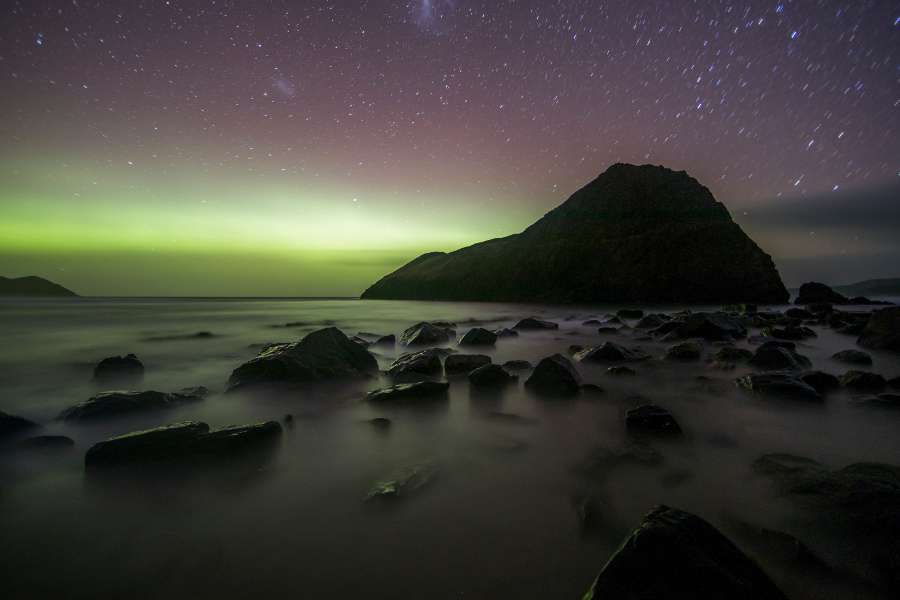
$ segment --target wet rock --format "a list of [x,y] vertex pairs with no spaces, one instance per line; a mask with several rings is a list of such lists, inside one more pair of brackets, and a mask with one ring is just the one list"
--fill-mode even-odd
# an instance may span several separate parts
[[895,410],[900,409],[900,394],[890,393],[881,393],[883,394],[856,397],[851,400],[852,404],[856,406],[870,408]]
[[461,346],[471,345],[476,346],[491,346],[495,344],[497,340],[497,336],[494,332],[481,328],[473,328],[461,337],[458,343]]
[[389,334],[377,338],[373,345],[377,346],[386,347],[393,347],[396,343],[396,336],[393,334]]
[[615,366],[607,368],[606,372],[607,375],[618,377],[623,376],[631,377],[637,374],[635,370],[629,367],[623,366]]
[[467,374],[476,369],[491,363],[491,359],[489,356],[477,354],[454,354],[449,356],[445,359],[444,368],[448,376],[459,374]]
[[678,423],[669,411],[659,406],[648,404],[631,409],[626,412],[625,421],[626,428],[630,434],[664,436],[680,436],[682,431]]
[[726,346],[719,349],[713,356],[713,360],[720,363],[732,363],[747,362],[753,357],[754,353],[748,349],[731,346]]
[[403,383],[372,391],[367,394],[366,399],[371,402],[410,402],[437,399],[445,397],[449,388],[449,383],[434,381],[421,381],[412,383]]
[[684,600],[701,598],[739,600],[786,600],[785,596],[759,567],[714,527],[696,515],[665,506],[659,506],[646,515],[640,525],[620,546],[603,568],[583,600],[635,600],[658,599]]
[[93,445],[85,454],[85,468],[92,469],[153,463],[182,462],[218,458],[227,460],[244,452],[268,446],[279,439],[282,432],[281,425],[274,421],[247,425],[233,426],[211,431],[207,424],[198,422],[183,422],[147,430],[137,431],[111,438]]
[[834,375],[820,371],[809,371],[800,375],[801,381],[814,388],[818,393],[823,395],[829,391],[840,388],[840,380]]
[[363,348],[367,348],[372,345],[371,341],[359,336],[353,336],[350,340],[355,343],[359,345]]
[[434,481],[439,473],[439,468],[436,462],[424,462],[400,469],[386,478],[375,483],[370,489],[365,498],[366,502],[386,500],[396,500],[416,494]]
[[651,357],[639,348],[629,349],[613,342],[604,342],[602,345],[589,348],[575,354],[574,358],[580,362],[633,362],[647,360]]
[[533,366],[529,361],[523,360],[509,360],[502,365],[506,370],[511,371],[530,370]]
[[591,396],[596,396],[603,395],[605,392],[601,386],[591,383],[581,384],[581,391],[585,394]]
[[500,387],[516,381],[518,377],[507,372],[502,366],[494,364],[486,364],[470,372],[468,376],[471,385],[477,387]]
[[545,330],[558,329],[558,324],[553,322],[539,319],[535,317],[529,317],[519,321],[513,328],[517,330]]
[[597,333],[602,335],[609,334],[618,334],[621,328],[617,327],[609,326],[602,326],[597,328]]
[[552,396],[566,396],[576,394],[579,390],[581,382],[580,376],[571,361],[560,354],[555,354],[541,359],[529,378],[525,383],[526,387],[538,394]]
[[887,382],[882,375],[865,371],[851,370],[840,377],[841,386],[858,391],[880,391],[887,387]]
[[740,303],[736,304],[727,304],[722,307],[722,312],[732,313],[740,315],[755,315],[758,311],[758,305],[750,303]]
[[406,329],[401,335],[400,340],[401,344],[408,346],[435,345],[446,344],[455,334],[450,328],[439,326],[435,323],[421,322]]
[[117,356],[104,358],[95,366],[93,374],[93,379],[99,383],[114,382],[136,382],[141,380],[144,375],[144,365],[135,354],[128,354],[124,356]]
[[900,352],[900,307],[892,307],[874,311],[871,315],[863,331],[858,340],[858,344],[866,348],[887,350],[896,352]]
[[600,325],[610,326],[619,325],[625,325],[624,321],[618,316],[614,315],[608,315],[601,321]]
[[848,349],[835,353],[831,358],[838,361],[850,364],[863,365],[871,365],[873,362],[871,356],[867,353],[858,350]]
[[448,329],[454,329],[457,325],[455,322],[438,320],[439,321],[432,321],[431,324],[437,327]]
[[790,342],[776,341],[768,341],[758,347],[749,361],[749,363],[758,368],[773,370],[794,369],[802,369],[811,367],[811,361],[806,357],[797,353],[795,350],[796,346]]
[[616,316],[621,319],[641,319],[644,315],[644,311],[640,309],[621,309],[616,312]]
[[337,328],[330,327],[309,333],[300,342],[270,346],[254,358],[235,369],[229,378],[228,391],[255,385],[274,384],[294,384],[329,380],[367,377],[378,371],[377,360],[365,349],[353,342]]
[[865,321],[854,321],[854,322],[842,325],[836,328],[836,332],[841,334],[858,336],[862,334],[866,328],[867,322]]
[[442,370],[441,358],[445,354],[438,349],[431,348],[417,352],[404,354],[391,363],[387,371],[390,376],[396,380],[413,381],[431,377],[440,377]]
[[748,374],[735,380],[738,386],[755,394],[792,399],[815,401],[821,401],[822,397],[816,389],[801,380],[796,373],[774,371]]
[[165,335],[146,337],[146,341],[154,342],[173,341],[184,341],[208,339],[216,337],[216,335],[208,331],[200,331],[192,333],[182,334]]
[[502,328],[494,331],[494,332],[498,339],[501,338],[518,337],[519,333],[513,329],[506,328]]
[[659,314],[649,314],[640,319],[634,326],[637,329],[655,329],[670,320],[667,315]]
[[569,346],[567,350],[568,354],[573,355],[584,350],[584,346],[578,344],[574,344]]
[[22,417],[13,415],[0,411],[0,442],[8,437],[16,435],[34,428],[38,428],[38,424]]
[[34,452],[51,452],[74,448],[74,441],[70,437],[59,435],[42,435],[25,439],[16,444],[16,448],[21,451]]
[[148,411],[175,408],[184,404],[202,400],[206,395],[206,388],[187,388],[179,392],[167,393],[156,391],[115,391],[103,392],[75,405],[65,409],[58,415],[57,419],[77,422],[114,417]]
[[595,318],[591,318],[586,320],[582,322],[582,325],[587,326],[598,326],[604,323],[604,322],[599,319]]
[[699,360],[701,356],[703,347],[699,343],[688,341],[669,346],[665,352],[665,358],[669,360],[680,361],[688,361]]
[[809,282],[801,285],[798,295],[794,303],[798,305],[805,305],[817,303],[825,303],[835,305],[849,304],[849,299],[833,290],[828,286],[824,284],[816,282]]
[[740,318],[721,312],[713,313],[694,313],[680,316],[664,324],[659,328],[655,329],[653,333],[665,333],[668,339],[683,339],[700,338],[710,341],[726,341],[746,337],[747,331]]

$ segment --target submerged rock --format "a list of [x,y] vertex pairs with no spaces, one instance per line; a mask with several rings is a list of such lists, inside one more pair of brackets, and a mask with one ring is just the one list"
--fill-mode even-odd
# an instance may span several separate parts
[[890,393],[883,393],[876,395],[864,396],[853,398],[851,401],[853,405],[861,407],[894,410],[900,409],[900,394]]
[[494,364],[486,364],[470,372],[468,376],[471,385],[477,387],[499,387],[516,381],[518,377],[507,372],[502,366]]
[[74,448],[74,441],[70,437],[59,435],[42,435],[24,439],[16,444],[16,448],[21,451],[34,452],[49,452]]
[[156,391],[113,391],[103,392],[64,410],[58,415],[57,419],[68,421],[84,421],[102,418],[107,418],[147,411],[174,408],[187,403],[203,400],[207,394],[206,388],[186,388],[178,392],[168,393]]
[[400,340],[401,344],[408,346],[435,345],[446,344],[455,334],[451,328],[439,326],[435,323],[421,322],[406,329],[401,335]]
[[747,362],[753,357],[754,353],[748,349],[731,346],[726,346],[719,349],[713,356],[713,360],[720,363],[730,363]]
[[634,326],[637,329],[655,329],[671,319],[666,315],[660,314],[649,314],[640,319]]
[[414,381],[426,378],[440,376],[442,369],[441,358],[446,354],[439,349],[432,348],[416,352],[404,354],[391,363],[387,371],[392,378],[399,381]]
[[561,354],[555,354],[541,359],[524,385],[538,394],[552,396],[566,396],[578,393],[581,382],[580,376],[571,361]]
[[371,488],[363,501],[367,502],[383,500],[395,500],[407,497],[415,494],[434,481],[440,471],[437,463],[430,461],[402,468],[383,480],[378,481]]
[[873,362],[871,356],[867,353],[858,350],[848,349],[833,354],[831,358],[838,361],[850,364],[863,365],[871,365]]
[[405,402],[423,400],[428,400],[446,396],[450,384],[446,382],[430,381],[418,381],[420,382],[398,384],[367,393],[366,399],[371,402],[394,402],[401,401]]
[[851,370],[840,377],[840,384],[844,387],[858,391],[879,391],[887,387],[887,382],[882,375],[865,371]]
[[790,342],[774,341],[769,341],[764,343],[758,347],[748,362],[754,366],[759,368],[773,370],[796,369],[802,369],[811,367],[811,361],[806,357],[795,352],[796,345]]
[[631,409],[626,412],[625,421],[626,428],[629,433],[643,435],[648,434],[660,436],[678,436],[682,434],[682,430],[672,414],[667,410],[659,406],[648,404]]
[[514,326],[514,329],[519,330],[546,330],[557,329],[559,328],[558,324],[550,321],[542,320],[536,317],[529,317],[521,320]]
[[449,356],[445,359],[444,368],[447,375],[462,374],[467,374],[478,368],[491,363],[491,359],[489,356],[477,354],[454,354]]
[[574,357],[578,362],[631,362],[647,360],[651,357],[639,348],[629,349],[613,342],[604,342],[602,345],[589,348],[576,353]]
[[900,307],[891,307],[875,311],[871,315],[858,340],[859,345],[873,349],[882,349],[900,353]]
[[269,384],[295,384],[330,380],[368,377],[378,370],[377,360],[364,348],[353,342],[337,328],[330,327],[310,333],[299,342],[269,346],[256,357],[240,366],[232,372],[228,382],[228,391],[254,385]]
[[477,327],[470,330],[460,338],[458,344],[461,346],[471,345],[478,346],[491,346],[495,344],[497,340],[497,334],[486,329]]
[[665,358],[669,360],[682,361],[688,361],[699,360],[701,356],[703,347],[698,342],[687,341],[668,347],[665,352]]
[[748,600],[787,600],[783,594],[760,568],[714,527],[696,515],[665,506],[659,506],[646,515],[640,525],[620,546],[603,568],[583,600],[687,600],[710,599]]
[[812,387],[819,393],[824,395],[828,391],[840,388],[840,380],[834,375],[820,371],[809,371],[800,375],[800,380]]
[[677,317],[657,328],[654,332],[665,333],[668,339],[683,339],[700,338],[710,341],[726,341],[746,337],[747,330],[740,318],[723,312],[715,312],[713,313],[693,313]]
[[751,373],[735,380],[738,386],[755,394],[793,399],[816,401],[821,401],[822,397],[816,389],[801,380],[797,373],[776,371],[772,372]]
[[38,424],[34,422],[19,416],[13,415],[0,411],[0,441],[6,438],[38,427]]
[[144,375],[144,365],[135,354],[128,354],[124,356],[117,356],[104,358],[95,366],[93,374],[93,379],[99,383],[110,382],[115,382],[140,381]]
[[532,369],[533,365],[529,361],[523,360],[510,360],[505,362],[502,366],[509,371],[527,370]]

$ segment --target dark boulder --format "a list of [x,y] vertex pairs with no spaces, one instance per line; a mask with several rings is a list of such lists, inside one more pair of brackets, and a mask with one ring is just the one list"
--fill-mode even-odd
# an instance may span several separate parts
[[373,345],[378,346],[382,346],[393,347],[396,343],[396,336],[393,334],[387,334],[389,335],[382,336],[376,339]]
[[891,307],[875,311],[870,316],[863,331],[858,340],[859,345],[873,349],[879,349],[900,352],[900,307]]
[[513,371],[526,370],[532,369],[533,365],[529,361],[523,360],[511,360],[505,362],[502,366],[509,371]]
[[580,362],[633,362],[647,360],[651,357],[639,348],[630,349],[613,342],[606,342],[601,345],[589,348],[576,353],[574,358]]
[[637,372],[633,369],[626,366],[621,365],[617,366],[610,367],[606,370],[606,374],[612,376],[618,377],[623,376],[629,377],[636,376]]
[[701,344],[691,341],[686,341],[668,347],[665,352],[665,357],[667,360],[680,361],[693,361],[701,358],[703,348]]
[[634,326],[637,329],[656,329],[671,319],[667,315],[659,314],[649,314],[640,319]]
[[626,428],[630,434],[662,436],[678,436],[682,434],[682,430],[672,414],[667,410],[659,406],[648,404],[631,409],[626,412],[625,421]]
[[610,326],[602,326],[597,328],[597,333],[602,335],[609,334],[615,334],[619,333],[622,328],[618,327]]
[[714,527],[696,515],[665,506],[659,506],[645,516],[639,527],[626,538],[601,571],[583,600],[687,600],[710,599],[748,600],[787,600],[784,595],[760,568]]
[[748,391],[759,395],[811,401],[821,401],[822,397],[816,389],[801,380],[797,374],[792,372],[775,372],[751,373],[735,380],[738,386]]
[[10,414],[0,411],[0,441],[8,437],[19,434],[38,427],[38,424],[22,417]]
[[494,364],[487,364],[469,372],[468,377],[471,385],[477,387],[500,387],[516,381],[518,377],[507,372],[502,366]]
[[580,388],[581,378],[571,361],[560,354],[555,354],[541,359],[524,385],[538,394],[552,396],[565,396],[577,394]]
[[491,363],[491,359],[489,356],[477,354],[454,354],[449,356],[445,359],[444,368],[447,375],[463,374],[467,374],[478,368]]
[[726,341],[746,337],[747,330],[740,318],[721,312],[714,313],[694,313],[678,317],[664,324],[659,328],[655,329],[653,333],[665,333],[668,339],[681,339],[702,338],[708,341]]
[[849,299],[833,290],[828,286],[824,284],[816,282],[809,282],[801,285],[798,295],[794,303],[798,305],[805,305],[823,303],[835,305],[843,305],[849,303]]
[[644,311],[640,309],[621,309],[616,312],[616,316],[622,319],[641,319],[644,315]]
[[419,381],[417,382],[399,384],[373,391],[367,394],[366,399],[371,402],[407,402],[432,399],[445,397],[449,387],[449,383],[445,382],[431,381]]
[[459,339],[458,344],[461,346],[471,345],[478,346],[491,346],[495,344],[497,340],[497,335],[493,332],[483,328],[475,328],[471,329]]
[[820,371],[809,371],[800,375],[801,381],[814,388],[819,393],[823,395],[829,391],[840,388],[840,380],[834,375]]
[[882,394],[855,397],[851,401],[853,405],[862,407],[871,408],[895,410],[900,409],[900,394],[892,393],[880,393]]
[[713,356],[713,360],[720,363],[735,363],[748,361],[753,357],[754,353],[748,349],[735,347],[736,346],[724,346],[718,350]]
[[425,350],[404,354],[391,363],[387,372],[395,381],[413,381],[440,376],[442,372],[441,358],[446,354],[439,349],[432,348]]
[[558,324],[554,322],[544,320],[534,317],[529,317],[521,320],[513,326],[515,330],[547,330],[558,329]]
[[867,353],[858,350],[848,349],[835,353],[831,358],[840,362],[858,365],[871,365],[873,362],[871,356]]
[[518,337],[519,333],[513,329],[507,328],[502,328],[494,331],[494,332],[498,339],[501,338]]
[[377,360],[364,348],[353,342],[337,328],[331,327],[309,333],[300,342],[268,346],[254,358],[235,369],[228,380],[228,391],[249,386],[271,384],[295,384],[340,379],[368,377],[378,370]]
[[59,435],[42,435],[24,439],[16,444],[16,448],[21,451],[34,452],[52,452],[74,448],[74,441],[70,437]]
[[156,391],[115,391],[103,392],[64,410],[58,415],[57,419],[76,422],[115,417],[147,411],[175,408],[187,403],[200,401],[206,396],[207,392],[206,388],[187,388],[179,392],[167,393]]
[[790,342],[776,341],[769,341],[762,344],[758,347],[749,361],[750,364],[758,368],[770,370],[797,369],[803,369],[811,367],[811,361],[806,357],[797,353],[795,350],[796,346]]
[[144,366],[134,353],[123,356],[106,357],[95,366],[93,374],[93,379],[99,383],[114,382],[133,382],[140,381],[144,375]]
[[455,334],[451,328],[440,326],[434,323],[421,322],[406,329],[401,335],[400,340],[401,344],[408,346],[437,345],[448,343]]
[[857,391],[880,391],[887,387],[887,380],[880,374],[856,370],[850,370],[840,377],[841,386]]

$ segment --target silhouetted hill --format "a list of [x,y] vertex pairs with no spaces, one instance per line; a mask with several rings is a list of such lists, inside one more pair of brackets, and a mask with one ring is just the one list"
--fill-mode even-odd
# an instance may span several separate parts
[[900,278],[884,278],[882,279],[876,279],[866,280],[851,284],[833,287],[837,291],[848,296],[900,296]]
[[25,276],[27,277],[13,278],[0,277],[0,296],[39,297],[76,297],[77,294],[57,284],[42,278],[35,276]]
[[520,234],[479,243],[450,253],[434,252],[422,255],[374,284],[362,294],[362,298],[540,302],[743,302],[786,303],[789,297],[770,256],[763,252],[731,218],[726,208],[692,177],[660,166],[616,164]]

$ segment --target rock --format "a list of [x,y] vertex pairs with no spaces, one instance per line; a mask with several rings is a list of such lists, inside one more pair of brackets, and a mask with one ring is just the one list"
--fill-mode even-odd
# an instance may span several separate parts
[[850,370],[840,377],[840,382],[843,387],[858,391],[880,391],[887,387],[887,382],[882,375],[874,373],[856,370]]
[[493,364],[486,364],[470,372],[468,376],[471,385],[477,387],[499,387],[516,381],[518,377],[507,372],[504,368],[499,365]]
[[801,380],[796,373],[772,371],[774,372],[751,373],[735,380],[738,386],[755,394],[793,399],[813,401],[821,401],[822,397],[816,389]]
[[770,341],[764,343],[758,347],[748,362],[755,367],[770,370],[797,369],[802,369],[811,367],[811,361],[806,357],[795,352],[796,347],[792,342]]
[[480,243],[451,253],[431,252],[420,256],[374,284],[362,294],[361,298],[554,303],[641,302],[674,303],[723,303],[739,301],[782,304],[790,298],[770,258],[734,222],[725,207],[714,199],[710,191],[685,173],[648,165],[640,166],[616,164],[521,233]]
[[404,383],[369,392],[365,398],[371,402],[395,402],[399,401],[406,402],[421,400],[429,400],[446,396],[450,384],[446,382],[428,381],[420,381],[412,383]]
[[790,325],[785,327],[765,327],[763,330],[764,335],[780,340],[793,340],[795,341],[817,336],[813,330],[807,327]]
[[831,358],[838,361],[850,364],[863,365],[871,365],[873,362],[871,356],[867,353],[852,349],[848,349],[835,353]]
[[605,393],[604,389],[598,385],[590,383],[586,383],[581,385],[581,389],[582,393],[589,395],[601,395]]
[[642,435],[647,434],[659,436],[680,436],[682,431],[678,423],[669,411],[661,407],[648,404],[631,409],[626,412],[625,421],[626,428],[629,433]]
[[579,390],[581,382],[580,376],[571,361],[560,354],[555,354],[541,359],[524,385],[538,394],[552,396],[564,396],[576,394]]
[[28,431],[30,429],[37,428],[38,424],[22,417],[13,415],[0,411],[0,441],[12,436]]
[[17,450],[32,452],[50,452],[74,448],[74,441],[70,437],[59,435],[42,435],[25,439],[16,444]]
[[637,329],[655,329],[670,320],[667,315],[657,314],[649,314],[640,319],[634,326]]
[[813,313],[807,310],[800,308],[791,308],[785,311],[785,315],[793,319],[806,320],[813,319],[814,317]]
[[684,361],[688,361],[699,360],[701,356],[703,347],[699,343],[688,341],[673,345],[667,348],[665,352],[665,358],[669,360]]
[[582,322],[582,325],[587,326],[597,326],[603,324],[603,323],[604,322],[599,319],[595,318],[591,318],[586,320]]
[[135,354],[128,354],[124,356],[107,357],[100,361],[94,368],[93,379],[98,382],[115,382],[140,381],[144,375],[144,366]]
[[270,346],[254,358],[233,371],[228,382],[228,391],[255,385],[270,384],[295,384],[340,379],[349,379],[367,377],[378,371],[377,360],[365,349],[350,340],[338,328],[330,327],[309,333],[300,342]]
[[401,344],[408,346],[431,345],[438,345],[447,343],[455,335],[450,328],[440,327],[435,324],[426,322],[420,322],[405,330],[401,335],[400,340]]
[[629,349],[613,342],[604,342],[602,345],[589,348],[575,354],[574,358],[580,362],[633,362],[647,360],[651,357],[639,348]]
[[606,374],[612,376],[636,376],[637,372],[633,369],[625,366],[614,366],[610,367],[606,370]]
[[659,599],[676,600],[713,599],[746,600],[787,600],[784,595],[759,567],[714,527],[696,515],[665,506],[658,506],[646,515],[639,527],[624,541],[603,568],[583,600],[636,600]]
[[693,313],[673,319],[654,330],[654,333],[664,333],[672,339],[683,339],[700,338],[710,341],[726,341],[746,337],[747,333],[746,328],[739,318],[722,312],[715,313]]
[[78,422],[104,418],[109,418],[146,411],[176,408],[184,404],[201,400],[206,396],[205,388],[188,388],[179,392],[167,393],[156,391],[113,391],[103,392],[75,405],[63,410],[56,418],[61,420]]
[[385,479],[377,482],[370,489],[364,500],[368,502],[387,500],[395,500],[407,497],[419,492],[432,482],[437,476],[440,471],[436,462],[425,462],[400,469]]
[[377,338],[373,345],[378,346],[384,346],[393,347],[396,343],[396,337],[394,334],[390,334]]
[[714,361],[722,363],[735,363],[748,361],[753,357],[754,353],[749,350],[732,346],[726,346],[721,348],[714,354],[713,359]]
[[900,352],[900,307],[892,307],[874,311],[871,315],[863,331],[858,340],[858,344],[867,348]]
[[888,393],[882,393],[882,394],[852,398],[852,403],[857,406],[870,408],[887,409],[895,410],[900,408],[900,394]]
[[458,344],[461,346],[471,345],[482,346],[491,346],[495,344],[497,340],[497,335],[493,332],[489,331],[485,329],[476,327],[470,330],[460,338]]
[[382,417],[377,417],[366,421],[371,425],[379,429],[386,429],[391,427],[392,423],[390,419]]
[[569,355],[573,355],[578,353],[584,350],[584,346],[583,346],[579,344],[573,344],[568,347],[567,351]]
[[372,345],[372,342],[366,339],[359,336],[353,336],[350,340],[355,343],[359,345],[363,348],[367,348]]
[[818,393],[823,395],[827,392],[836,389],[840,388],[840,380],[834,375],[820,371],[809,371],[800,375],[800,380],[815,389]]
[[454,354],[449,356],[445,359],[444,368],[447,375],[463,374],[467,374],[476,369],[491,363],[491,359],[489,356],[477,354]]
[[506,328],[502,328],[494,331],[494,332],[498,339],[501,338],[516,337],[520,336],[518,332],[512,329]]
[[754,315],[758,312],[758,308],[757,304],[747,303],[737,303],[735,304],[729,304],[722,307],[722,312],[732,313],[742,315]]
[[543,330],[558,329],[558,324],[553,322],[539,319],[535,317],[530,317],[520,320],[514,327],[515,330]]
[[294,417],[292,414],[288,413],[283,418],[283,420],[286,426],[291,427],[293,426],[294,422]]
[[442,370],[441,358],[445,354],[438,349],[431,348],[417,352],[404,354],[391,363],[387,372],[395,381],[415,381],[432,377],[440,377]]
[[842,305],[850,303],[848,298],[836,292],[826,285],[818,282],[809,282],[801,285],[799,292],[794,304],[803,305],[818,303],[825,303],[835,305]]
[[274,421],[248,425],[233,426],[211,431],[207,424],[198,422],[183,422],[147,430],[137,431],[111,438],[93,445],[85,454],[85,468],[92,469],[152,463],[184,462],[205,458],[219,458],[227,460],[243,452],[264,447],[276,441],[282,433],[282,427]]
[[641,319],[644,315],[644,311],[640,309],[621,309],[616,312],[616,316],[621,319]]
[[848,335],[853,335],[857,336],[861,335],[864,331],[867,324],[867,321],[858,321],[841,326],[836,329],[836,332],[841,334]]
[[597,328],[597,333],[602,335],[607,334],[618,334],[621,328],[617,327],[606,326],[602,326]]
[[528,370],[532,369],[532,365],[529,361],[523,360],[511,360],[505,362],[502,366],[509,371],[513,371]]

